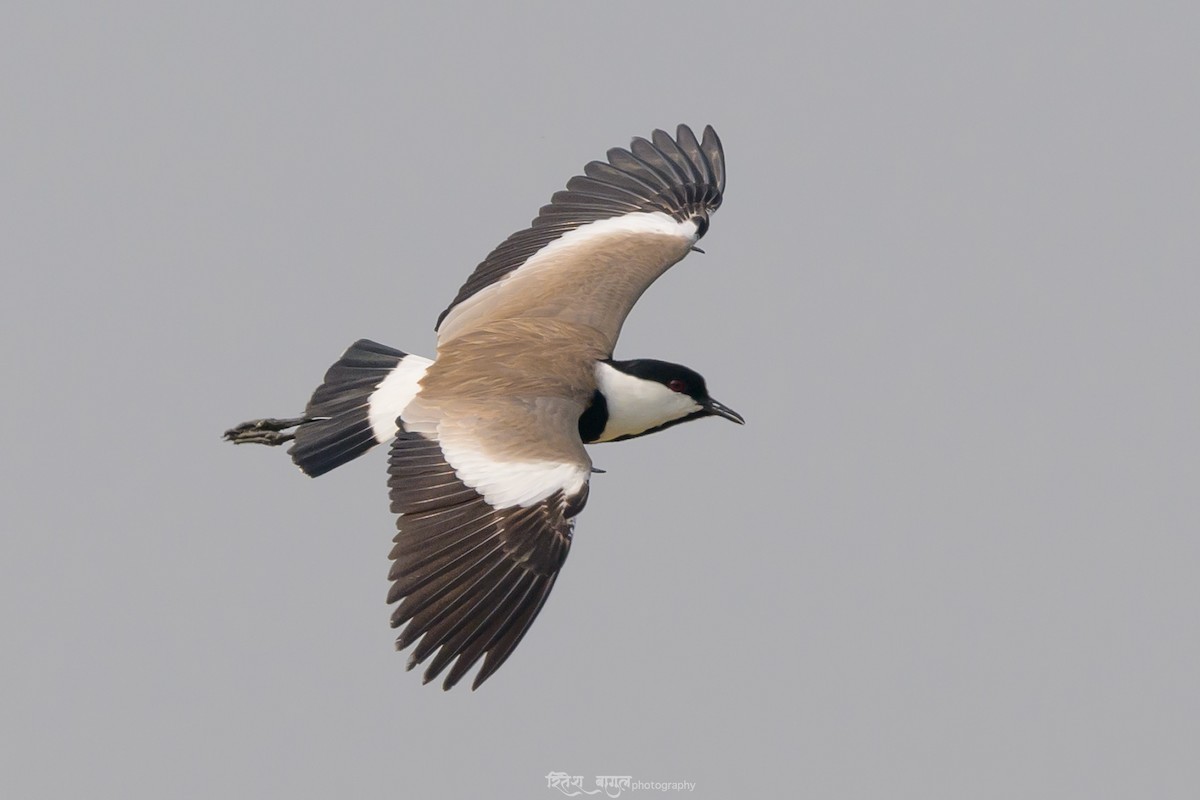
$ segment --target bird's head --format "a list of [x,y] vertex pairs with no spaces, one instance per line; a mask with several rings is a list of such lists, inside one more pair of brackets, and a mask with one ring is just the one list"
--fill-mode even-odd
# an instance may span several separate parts
[[708,416],[718,416],[743,425],[745,420],[739,414],[710,396],[704,378],[693,370],[682,365],[651,359],[596,362],[597,397],[580,423],[581,434],[586,442],[616,441],[652,433],[680,423]]

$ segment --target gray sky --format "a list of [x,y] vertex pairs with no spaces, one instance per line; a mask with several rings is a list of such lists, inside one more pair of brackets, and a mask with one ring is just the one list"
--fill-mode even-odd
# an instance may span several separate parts
[[[555,797],[547,772],[695,781],[694,797],[981,798],[1193,797],[1200,782],[1200,543],[1200,369],[1200,116],[1196,10],[1184,4],[805,4],[782,16],[740,3],[424,11],[391,4],[207,3],[185,10],[38,2],[0,18],[0,239],[4,261],[3,511],[0,795],[25,798],[397,797]],[[434,321],[475,264],[593,157],[676,122],[716,126],[727,149],[729,188],[703,247],[654,286],[630,317],[617,356],[665,358],[694,366],[749,425],[704,420],[636,441],[593,448],[598,475],[569,560],[546,608],[510,661],[478,692],[423,687],[394,651],[384,598],[392,526],[382,451],[315,481],[302,476],[280,451],[227,446],[220,431],[249,417],[298,412],[328,365],[358,336],[432,356]]]

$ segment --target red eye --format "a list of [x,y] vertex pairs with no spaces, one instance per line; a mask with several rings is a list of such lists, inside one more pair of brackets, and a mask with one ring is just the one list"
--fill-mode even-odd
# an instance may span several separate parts
[[684,381],[678,379],[674,379],[667,382],[667,387],[673,391],[678,393],[682,393],[688,388]]

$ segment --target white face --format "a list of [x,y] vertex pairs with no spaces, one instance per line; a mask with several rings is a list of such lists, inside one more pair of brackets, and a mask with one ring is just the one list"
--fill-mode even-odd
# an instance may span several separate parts
[[599,389],[604,394],[608,409],[607,425],[597,442],[609,441],[625,436],[635,435],[685,417],[701,410],[702,406],[686,393],[675,392],[658,382],[635,377],[622,372],[600,361],[596,366],[596,376]]

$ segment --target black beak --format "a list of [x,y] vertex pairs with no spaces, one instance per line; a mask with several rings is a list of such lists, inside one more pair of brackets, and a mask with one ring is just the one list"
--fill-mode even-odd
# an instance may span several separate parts
[[714,399],[709,397],[704,407],[709,415],[718,416],[734,422],[738,424],[745,424],[744,418],[734,410]]

